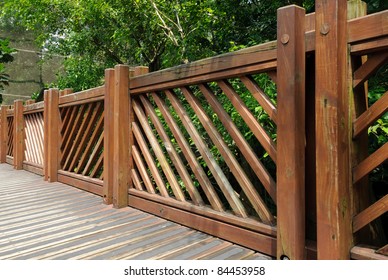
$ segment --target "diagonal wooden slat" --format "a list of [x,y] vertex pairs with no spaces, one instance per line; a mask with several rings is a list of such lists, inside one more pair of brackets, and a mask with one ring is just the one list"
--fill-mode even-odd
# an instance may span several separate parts
[[96,115],[94,109],[94,105],[93,103],[88,105],[88,107],[83,117],[81,126],[80,127],[74,142],[74,152],[72,154],[72,159],[69,165],[69,171],[73,172],[79,162],[81,154],[83,151],[88,139],[90,131],[93,128],[92,123],[93,125],[92,120],[93,114]]
[[105,134],[101,133],[97,142],[92,152],[89,157],[89,159],[82,173],[84,176],[88,176],[88,175],[91,171],[93,168],[93,172],[91,173],[91,177],[95,177],[97,170],[98,170],[102,167],[97,167],[102,163],[100,162],[103,158],[103,143],[104,135]]
[[[98,154],[98,158],[96,162],[93,167],[93,169],[90,176],[91,177],[93,178],[97,176],[99,172],[103,173],[103,153],[102,149],[103,147],[103,140],[100,142],[99,143],[98,149],[99,150],[95,149],[100,152],[96,153],[97,156]],[[103,135],[102,133],[101,135],[101,139],[103,139]]]
[[139,120],[139,122],[141,125],[149,142],[152,147],[164,173],[167,179],[171,186],[173,192],[177,200],[182,201],[186,200],[184,195],[174,173],[169,164],[168,161],[159,145],[158,141],[154,134],[153,135],[152,129],[149,125],[147,118],[144,112],[141,108],[137,100],[133,100],[133,105],[134,111]]
[[[200,121],[227,164],[249,200],[258,215],[263,222],[270,223],[274,223],[274,217],[270,212],[262,199],[255,189],[252,183],[241,166],[232,153],[220,134],[215,127],[198,100],[188,88],[181,88],[182,91],[186,99],[194,110]],[[200,88],[206,91],[205,86]]]
[[276,123],[277,123],[277,109],[270,99],[250,76],[241,76],[240,79],[246,87],[251,93],[252,95],[258,102],[268,114],[272,120]]
[[382,115],[386,112],[388,111],[388,92],[385,92],[383,96],[376,101],[375,103],[356,119],[354,120],[353,125],[353,139],[356,138]]
[[144,189],[143,190],[143,185],[139,174],[136,169],[132,169],[131,176],[132,174],[132,179],[134,183],[135,188],[138,190],[143,191]]
[[381,51],[383,52],[376,53],[368,57],[368,60],[363,64],[354,72],[353,85],[355,89],[364,83],[369,77],[373,75],[377,69],[383,65],[388,59],[388,53],[385,51]]
[[82,169],[80,168],[85,165],[85,160],[81,160],[85,158],[84,155],[88,155],[85,149],[87,146],[93,139],[90,138],[91,135],[97,120],[100,117],[103,110],[103,105],[101,101],[96,104],[90,104],[89,110],[87,114],[84,119],[84,126],[81,127],[79,132],[82,136],[79,143],[78,147],[73,160],[70,166],[70,170],[76,169],[76,173],[81,173]]
[[224,209],[222,204],[217,193],[211,183],[200,164],[198,162],[195,155],[190,147],[190,146],[183,135],[174,119],[169,112],[167,107],[163,100],[159,96],[159,95],[153,92],[152,96],[162,114],[174,136],[183,153],[198,181],[202,189],[210,203],[213,209],[224,213]]
[[240,200],[234,190],[230,183],[215,160],[213,156],[204,142],[201,135],[199,134],[187,113],[173,92],[167,89],[165,92],[176,112],[180,118],[184,126],[190,135],[197,147],[200,153],[208,166],[224,195],[234,212],[237,216],[246,217],[248,216],[246,211]]
[[14,118],[12,117],[7,117],[8,129],[8,140],[7,147],[8,147],[7,151],[7,155],[13,157],[13,133],[14,129],[13,128]]
[[62,124],[69,126],[67,127],[65,135],[62,136],[63,141],[62,143],[63,149],[61,149],[63,154],[62,161],[62,165],[64,170],[67,170],[68,168],[74,152],[75,147],[74,142],[80,127],[81,126],[83,117],[87,108],[87,105],[81,105],[73,110],[74,118],[74,122],[72,117],[71,121],[73,121],[66,124]]
[[82,172],[83,175],[87,174],[90,170],[89,170],[91,165],[92,165],[93,158],[92,154],[96,152],[95,145],[97,145],[102,137],[103,136],[105,137],[103,132],[104,126],[104,118],[102,115],[97,122],[94,130],[91,136],[88,144],[82,157],[81,157],[79,165],[77,167],[77,172]]
[[236,93],[232,86],[230,85],[228,81],[219,81],[218,84],[228,98],[251,130],[272,159],[276,164],[276,145],[265,130],[259,123],[254,116],[247,107],[242,100]]
[[353,181],[354,185],[356,183],[378,166],[388,159],[388,142],[387,142],[370,156],[364,160],[358,165],[353,169]]
[[[151,154],[145,139],[141,132],[140,128],[136,122],[132,122],[132,129],[136,140],[139,146],[142,155],[143,155],[146,162],[153,178],[162,196],[167,197],[169,197],[169,195],[164,182],[158,168],[157,167],[154,161],[154,158],[152,154]],[[151,184],[145,187],[148,188],[146,189],[151,188]],[[150,182],[144,180],[144,178],[142,179],[147,183],[149,183]],[[145,176],[145,172],[143,175]]]
[[151,119],[153,124],[158,132],[159,136],[162,140],[167,152],[170,156],[172,162],[176,168],[186,188],[189,193],[192,200],[195,205],[203,205],[204,203],[198,191],[194,185],[192,179],[182,161],[179,155],[175,149],[169,137],[165,131],[160,121],[157,116],[151,103],[146,99],[144,95],[140,95],[139,97],[148,115]]
[[353,233],[355,233],[356,232],[388,211],[388,194],[382,198],[357,215],[353,218]]
[[202,84],[198,86],[215,112],[219,117],[225,128],[229,133],[232,137],[241,152],[247,160],[251,167],[262,183],[273,200],[276,201],[276,183],[252,149],[240,132],[237,127],[233,122],[231,118],[226,112],[215,96],[212,93],[210,88],[206,84]]
[[[152,194],[156,193],[147,170],[144,162],[137,147],[133,145],[133,154],[135,163],[139,172],[137,172],[134,168],[132,171],[133,174],[137,174],[140,173],[140,175],[148,192]],[[140,179],[138,179],[134,178],[135,184],[139,190],[143,190],[140,183]],[[135,183],[137,179],[138,183]],[[169,195],[167,194],[166,198]]]
[[79,106],[74,106],[70,107],[62,108],[61,111],[66,111],[65,118],[62,120],[61,133],[63,140],[61,145],[61,149],[65,149],[67,141],[70,137],[72,129],[74,125],[74,123],[77,117],[77,113],[79,110]]

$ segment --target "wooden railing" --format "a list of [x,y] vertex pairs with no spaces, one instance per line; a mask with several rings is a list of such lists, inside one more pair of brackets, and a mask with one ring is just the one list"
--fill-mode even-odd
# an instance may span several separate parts
[[[359,187],[369,173],[387,159],[387,143],[369,157],[366,153],[365,132],[370,125],[387,111],[387,94],[368,109],[363,84],[376,69],[387,61],[387,12],[348,21],[335,9],[342,11],[342,0],[319,5],[318,13],[305,16],[304,10],[295,6],[278,9],[278,40],[231,53],[152,73],[144,67],[130,68],[121,64],[105,71],[105,86],[77,93],[52,89],[46,91],[44,102],[22,106],[20,101],[15,103],[13,109],[3,106],[0,115],[0,160],[42,175],[51,182],[59,181],[101,195],[105,203],[118,207],[129,205],[282,259],[327,258],[350,258],[350,247],[362,240],[358,232],[377,217],[387,212],[387,195],[373,203],[363,198],[367,187]],[[348,99],[346,72],[353,82],[354,102]],[[350,46],[351,64],[344,58],[340,45],[346,50]],[[348,32],[348,41],[336,42],[343,32]],[[327,13],[336,17],[322,21]],[[349,114],[355,117],[347,122]],[[321,55],[314,58],[315,50]],[[355,191],[348,191],[352,184]]]

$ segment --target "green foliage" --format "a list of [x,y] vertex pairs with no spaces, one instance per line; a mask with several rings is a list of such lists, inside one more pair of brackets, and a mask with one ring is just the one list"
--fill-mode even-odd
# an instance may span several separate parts
[[[9,40],[5,40],[0,38],[0,91],[4,90],[4,86],[6,86],[10,83],[8,83],[9,79],[9,75],[5,73],[5,63],[9,63],[13,61],[13,57],[12,54],[13,54],[15,50],[13,48],[9,47]],[[3,101],[3,99],[1,93],[0,96],[0,105]]]

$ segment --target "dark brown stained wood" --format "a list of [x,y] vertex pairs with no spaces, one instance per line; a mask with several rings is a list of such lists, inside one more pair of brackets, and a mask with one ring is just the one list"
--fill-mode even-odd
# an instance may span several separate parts
[[205,161],[209,169],[212,173],[223,193],[228,202],[236,215],[243,217],[247,217],[246,211],[244,207],[234,191],[234,190],[230,183],[215,160],[206,144],[204,142],[201,135],[199,134],[187,113],[173,92],[169,90],[165,91],[167,96],[183,124],[185,128],[191,137],[197,148],[200,153]]
[[7,149],[8,130],[7,114],[6,109],[7,111],[7,107],[6,105],[2,105],[0,108],[0,163],[6,163]]
[[44,108],[44,102],[42,101],[37,103],[26,104],[24,107],[24,114],[29,114],[39,112],[43,112]]
[[272,120],[273,120],[276,125],[277,121],[277,111],[276,107],[272,102],[270,99],[250,76],[241,76],[240,79],[251,93],[253,97],[254,97],[267,113]]
[[377,52],[386,49],[388,46],[388,37],[383,37],[381,38],[372,40],[351,45],[350,50],[352,55],[363,55],[372,52]]
[[[85,148],[82,156],[77,167],[77,169],[85,175],[90,169],[89,166],[94,162],[95,162],[94,158],[96,154],[101,152],[105,140],[104,127],[104,119],[105,115],[102,103],[99,108],[95,108],[96,116],[93,120],[92,123],[94,127],[94,131],[90,134],[90,138]],[[104,157],[104,153],[101,153],[100,157]]]
[[351,129],[349,125],[349,98],[347,80],[348,55],[347,50],[347,0],[326,1],[316,0],[316,12],[316,84],[315,88],[316,100],[316,160],[317,218],[317,239],[318,259],[349,259],[352,242],[351,221],[350,179],[349,148],[349,142]]
[[188,212],[176,209],[134,196],[129,196],[128,199],[130,206],[146,211],[169,220],[172,220],[180,224],[192,227],[200,231],[220,237],[242,245],[272,256],[276,255],[276,239],[269,236],[242,229],[238,227],[204,217]]
[[388,244],[384,246],[376,251],[376,253],[384,255],[388,258]]
[[7,119],[8,130],[7,133],[7,156],[13,157],[14,155],[14,117],[12,116],[8,116]]
[[70,162],[73,158],[74,153],[77,146],[78,145],[74,145],[75,140],[79,134],[80,126],[81,126],[83,117],[89,105],[86,104],[78,106],[73,112],[75,118],[74,121],[68,123],[63,125],[67,126],[65,134],[61,136],[63,140],[62,142],[61,149],[64,156],[61,161],[63,168],[67,170],[69,168]]
[[[134,151],[138,154],[136,155],[140,156],[140,151],[144,158],[146,163],[147,163],[147,167],[141,164],[144,162],[138,160],[139,158],[138,156],[137,159],[138,168],[142,170],[142,175],[146,176],[145,170],[149,169],[150,172],[155,183],[158,188],[161,195],[165,197],[170,197],[166,187],[159,170],[156,165],[154,158],[149,149],[145,138],[142,133],[138,124],[134,122],[132,125],[132,129],[136,140],[140,149],[141,150]],[[153,185],[147,185],[146,188],[154,188]],[[148,179],[145,183],[149,184]]]
[[[136,169],[132,169],[131,172],[133,184],[136,189],[140,191],[144,191],[144,187],[145,185],[142,179],[139,174],[139,173]],[[134,148],[136,147],[133,147],[133,155],[134,159],[136,157],[135,155]],[[149,178],[148,175],[146,178],[150,179]]]
[[114,158],[113,149],[113,140],[114,134],[113,127],[114,129],[113,119],[115,84],[114,78],[115,76],[115,69],[105,69],[105,76],[104,117],[104,128],[103,132],[104,136],[104,169],[103,200],[105,204],[113,204],[113,173],[114,171],[112,162]]
[[159,95],[153,92],[152,96],[162,114],[173,134],[176,140],[198,181],[207,198],[211,205],[215,210],[223,212],[224,211],[222,203],[219,198],[219,197],[204,171],[201,166],[198,162],[195,155],[187,141],[183,135],[174,119],[171,115],[166,105]]
[[32,163],[27,162],[23,162],[23,169],[25,170],[36,174],[42,176],[44,175],[43,169],[43,165],[36,165]]
[[66,138],[67,138],[70,132],[70,127],[72,127],[67,124],[72,123],[73,123],[76,117],[76,114],[74,113],[77,109],[79,107],[75,106],[73,106],[69,107],[63,108],[60,110],[61,114],[61,118],[62,122],[61,133],[65,139]]
[[[207,132],[207,133],[222,156],[242,189],[258,215],[263,222],[272,224],[274,222],[274,218],[267,207],[264,202],[255,189],[252,183],[243,169],[235,157],[230,150],[227,144],[219,133],[209,117],[207,115],[205,111],[201,106],[200,102],[188,88],[181,88],[182,91],[186,99],[194,110],[198,118]],[[200,86],[201,90],[206,90],[205,87]]]
[[276,152],[276,145],[262,126],[261,126],[252,113],[235,91],[228,81],[218,81],[218,84],[228,98],[241,116],[244,120],[255,136],[274,162],[276,163],[277,159]]
[[14,109],[14,143],[14,155],[13,153],[14,159],[14,168],[20,171],[23,167],[24,155],[24,147],[25,129],[23,111],[23,101],[19,100],[14,102]]
[[68,94],[60,97],[59,104],[60,107],[68,106],[72,106],[103,100],[105,91],[105,86],[101,86],[99,87],[98,87],[79,92],[71,94]]
[[69,171],[74,172],[74,160],[78,149],[81,143],[82,136],[84,136],[85,127],[89,124],[88,119],[90,115],[91,109],[91,104],[85,104],[80,106],[82,107],[78,110],[77,117],[74,124],[69,123],[68,125],[73,127],[68,139],[63,138],[66,143],[63,153],[64,157],[62,163],[63,161],[63,169]]
[[163,151],[159,145],[156,136],[153,134],[152,129],[149,124],[148,119],[145,114],[137,100],[132,100],[133,104],[133,108],[136,115],[146,136],[147,141],[151,146],[160,165],[170,185],[176,199],[180,201],[185,201],[186,199],[181,189],[173,170],[170,166],[166,157],[165,156]]
[[373,221],[380,216],[388,211],[388,195],[385,195],[385,196],[364,210],[353,218],[353,232],[356,232],[366,225]]
[[388,143],[386,143],[371,155],[356,166],[353,170],[353,183],[356,183],[371,172],[373,170],[388,159]]
[[203,84],[198,86],[199,87],[207,100],[212,107],[214,111],[219,117],[225,128],[229,133],[231,135],[237,146],[246,159],[261,182],[275,203],[276,201],[276,184],[272,177],[266,169],[250,146],[240,132],[237,127],[233,122],[231,118],[226,112],[222,106],[211,91],[209,87]]
[[[98,140],[95,143],[94,149],[90,154],[85,166],[83,169],[82,175],[85,176],[95,177],[101,168],[102,167],[104,155],[102,151],[103,147],[104,138],[104,134],[100,133]],[[91,172],[90,176],[88,174]]]
[[58,179],[57,181],[89,192],[93,193],[97,195],[102,196],[102,186],[103,182],[99,180],[95,179],[91,179],[91,178],[76,174],[69,172],[63,171],[59,170],[61,171],[58,171]]
[[351,250],[351,259],[358,260],[388,260],[388,257],[384,255],[376,253],[376,248],[372,248],[366,245],[360,245],[353,247]]
[[50,113],[49,108],[49,99],[48,90],[44,90],[44,102],[43,123],[43,129],[44,140],[43,144],[44,152],[43,150],[44,158],[43,170],[44,172],[44,180],[48,182],[48,161],[49,159],[48,154],[49,146],[48,141],[49,119],[48,117]]
[[[133,109],[132,100],[132,94],[130,90],[129,89],[129,93],[128,100],[129,102],[128,107],[129,131],[128,137],[129,141],[129,160],[128,169],[131,176],[134,172],[134,158],[132,149],[134,146],[135,141],[132,126],[133,123],[138,121],[136,117]],[[130,79],[129,83],[130,82],[132,77],[147,74],[149,71],[148,67],[141,66],[137,66],[139,67],[132,68],[129,73]],[[133,189],[135,181],[134,180],[130,179],[128,187]],[[148,187],[153,188],[153,185]]]
[[357,69],[354,73],[353,87],[356,88],[364,83],[369,77],[373,75],[374,72],[388,60],[388,54],[385,50],[385,52],[376,53],[372,56],[368,56],[368,60]]
[[357,137],[371,125],[381,116],[388,110],[388,92],[386,92],[382,97],[375,102],[372,106],[356,119],[354,120],[353,125],[353,138]]
[[278,25],[277,32],[278,43],[277,48],[278,65],[277,72],[277,96],[278,112],[277,135],[277,222],[278,229],[277,234],[277,259],[287,258],[293,260],[306,259],[305,250],[305,172],[304,168],[305,164],[305,80],[305,43],[304,39],[305,9],[295,6],[289,6],[278,9],[277,14]]
[[60,114],[58,105],[59,99],[59,89],[50,89],[48,93],[48,102],[49,110],[48,108],[49,115],[47,116],[48,122],[47,120],[48,129],[47,133],[48,137],[47,145],[48,145],[47,156],[47,160],[48,168],[47,166],[48,178],[48,182],[56,182],[58,179],[58,173],[60,160],[59,156],[60,152],[61,139],[60,134]]
[[388,34],[388,10],[384,10],[384,11],[376,13],[362,17],[354,19],[348,21],[348,42],[353,43],[359,41],[368,39],[375,38]]
[[[132,150],[134,161],[141,176],[143,180],[144,185],[148,192],[152,194],[156,194],[155,189],[153,184],[148,173],[146,166],[143,160],[137,147],[133,145]],[[168,197],[170,197],[164,187],[163,189],[160,189],[163,196]],[[154,172],[156,172],[156,168],[153,168]],[[133,168],[133,172],[136,172],[135,168],[134,170]],[[157,179],[161,181],[161,178]],[[140,188],[141,191],[144,188]],[[140,183],[140,182],[141,181],[137,182]]]
[[312,31],[316,30],[315,29],[315,12],[307,14],[306,13],[305,20],[305,25],[304,23],[305,28],[305,32]]
[[[194,77],[199,76],[202,81],[217,78],[208,73],[215,73],[223,71],[236,70],[233,68],[245,67],[257,64],[262,64],[276,60],[276,46],[275,42],[270,42],[268,43],[248,48],[238,51],[214,57],[183,65],[137,77],[131,78],[131,92],[135,94],[143,92],[143,88],[147,88],[147,91],[152,91],[152,89],[147,87],[158,84],[165,84],[173,81],[180,80],[180,85],[182,85],[182,80],[187,80]],[[276,68],[276,63],[267,68],[273,69]],[[222,73],[219,78],[224,78],[226,74]],[[158,89],[164,88],[166,87],[158,85]],[[236,75],[238,71],[232,74]],[[169,85],[170,88],[173,85]]]
[[[70,166],[70,170],[76,169],[76,173],[80,173],[84,171],[83,167],[86,163],[86,158],[89,154],[90,150],[86,151],[86,148],[90,142],[95,143],[97,137],[103,135],[101,129],[98,136],[95,134],[94,138],[90,138],[95,130],[97,122],[102,116],[103,112],[103,105],[101,101],[97,103],[91,103],[88,112],[88,114],[84,116],[84,121],[83,119],[84,125],[80,129],[79,135],[82,136],[73,159]],[[101,149],[95,147],[94,151]],[[103,125],[103,117],[101,123]]]
[[129,137],[129,93],[128,89],[129,79],[129,67],[124,65],[117,65],[115,68],[115,91],[113,100],[114,104],[113,121],[113,127],[114,131],[113,138],[113,153],[114,157],[112,162],[113,166],[113,206],[119,208],[127,206],[128,188],[130,179],[129,168],[129,149],[130,151],[128,135]]
[[145,109],[147,114],[150,118],[164,144],[166,150],[169,155],[171,160],[180,176],[189,194],[191,199],[195,205],[203,205],[204,203],[189,174],[179,155],[166,132],[164,130],[163,126],[160,121],[156,114],[152,105],[145,97],[141,95],[139,97]]
[[139,191],[134,189],[130,189],[128,194],[135,196],[158,203],[162,205],[166,205],[199,215],[203,216],[237,226],[238,227],[257,232],[267,235],[276,237],[276,227],[261,222],[257,219],[247,218],[242,218],[235,215],[230,211],[226,212],[222,212],[216,211],[210,208],[211,207],[196,206],[185,202],[181,202],[174,199],[157,196],[148,193],[143,191]]

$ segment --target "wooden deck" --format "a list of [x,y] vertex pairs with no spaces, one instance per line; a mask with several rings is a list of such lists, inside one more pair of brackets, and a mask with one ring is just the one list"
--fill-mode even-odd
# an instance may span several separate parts
[[120,209],[115,209],[102,203],[101,197],[80,190],[60,183],[45,183],[40,176],[24,171],[17,171],[7,164],[0,164],[0,259],[108,259],[167,259],[171,260],[204,259],[270,259],[269,257],[253,251],[188,228],[129,207]]

